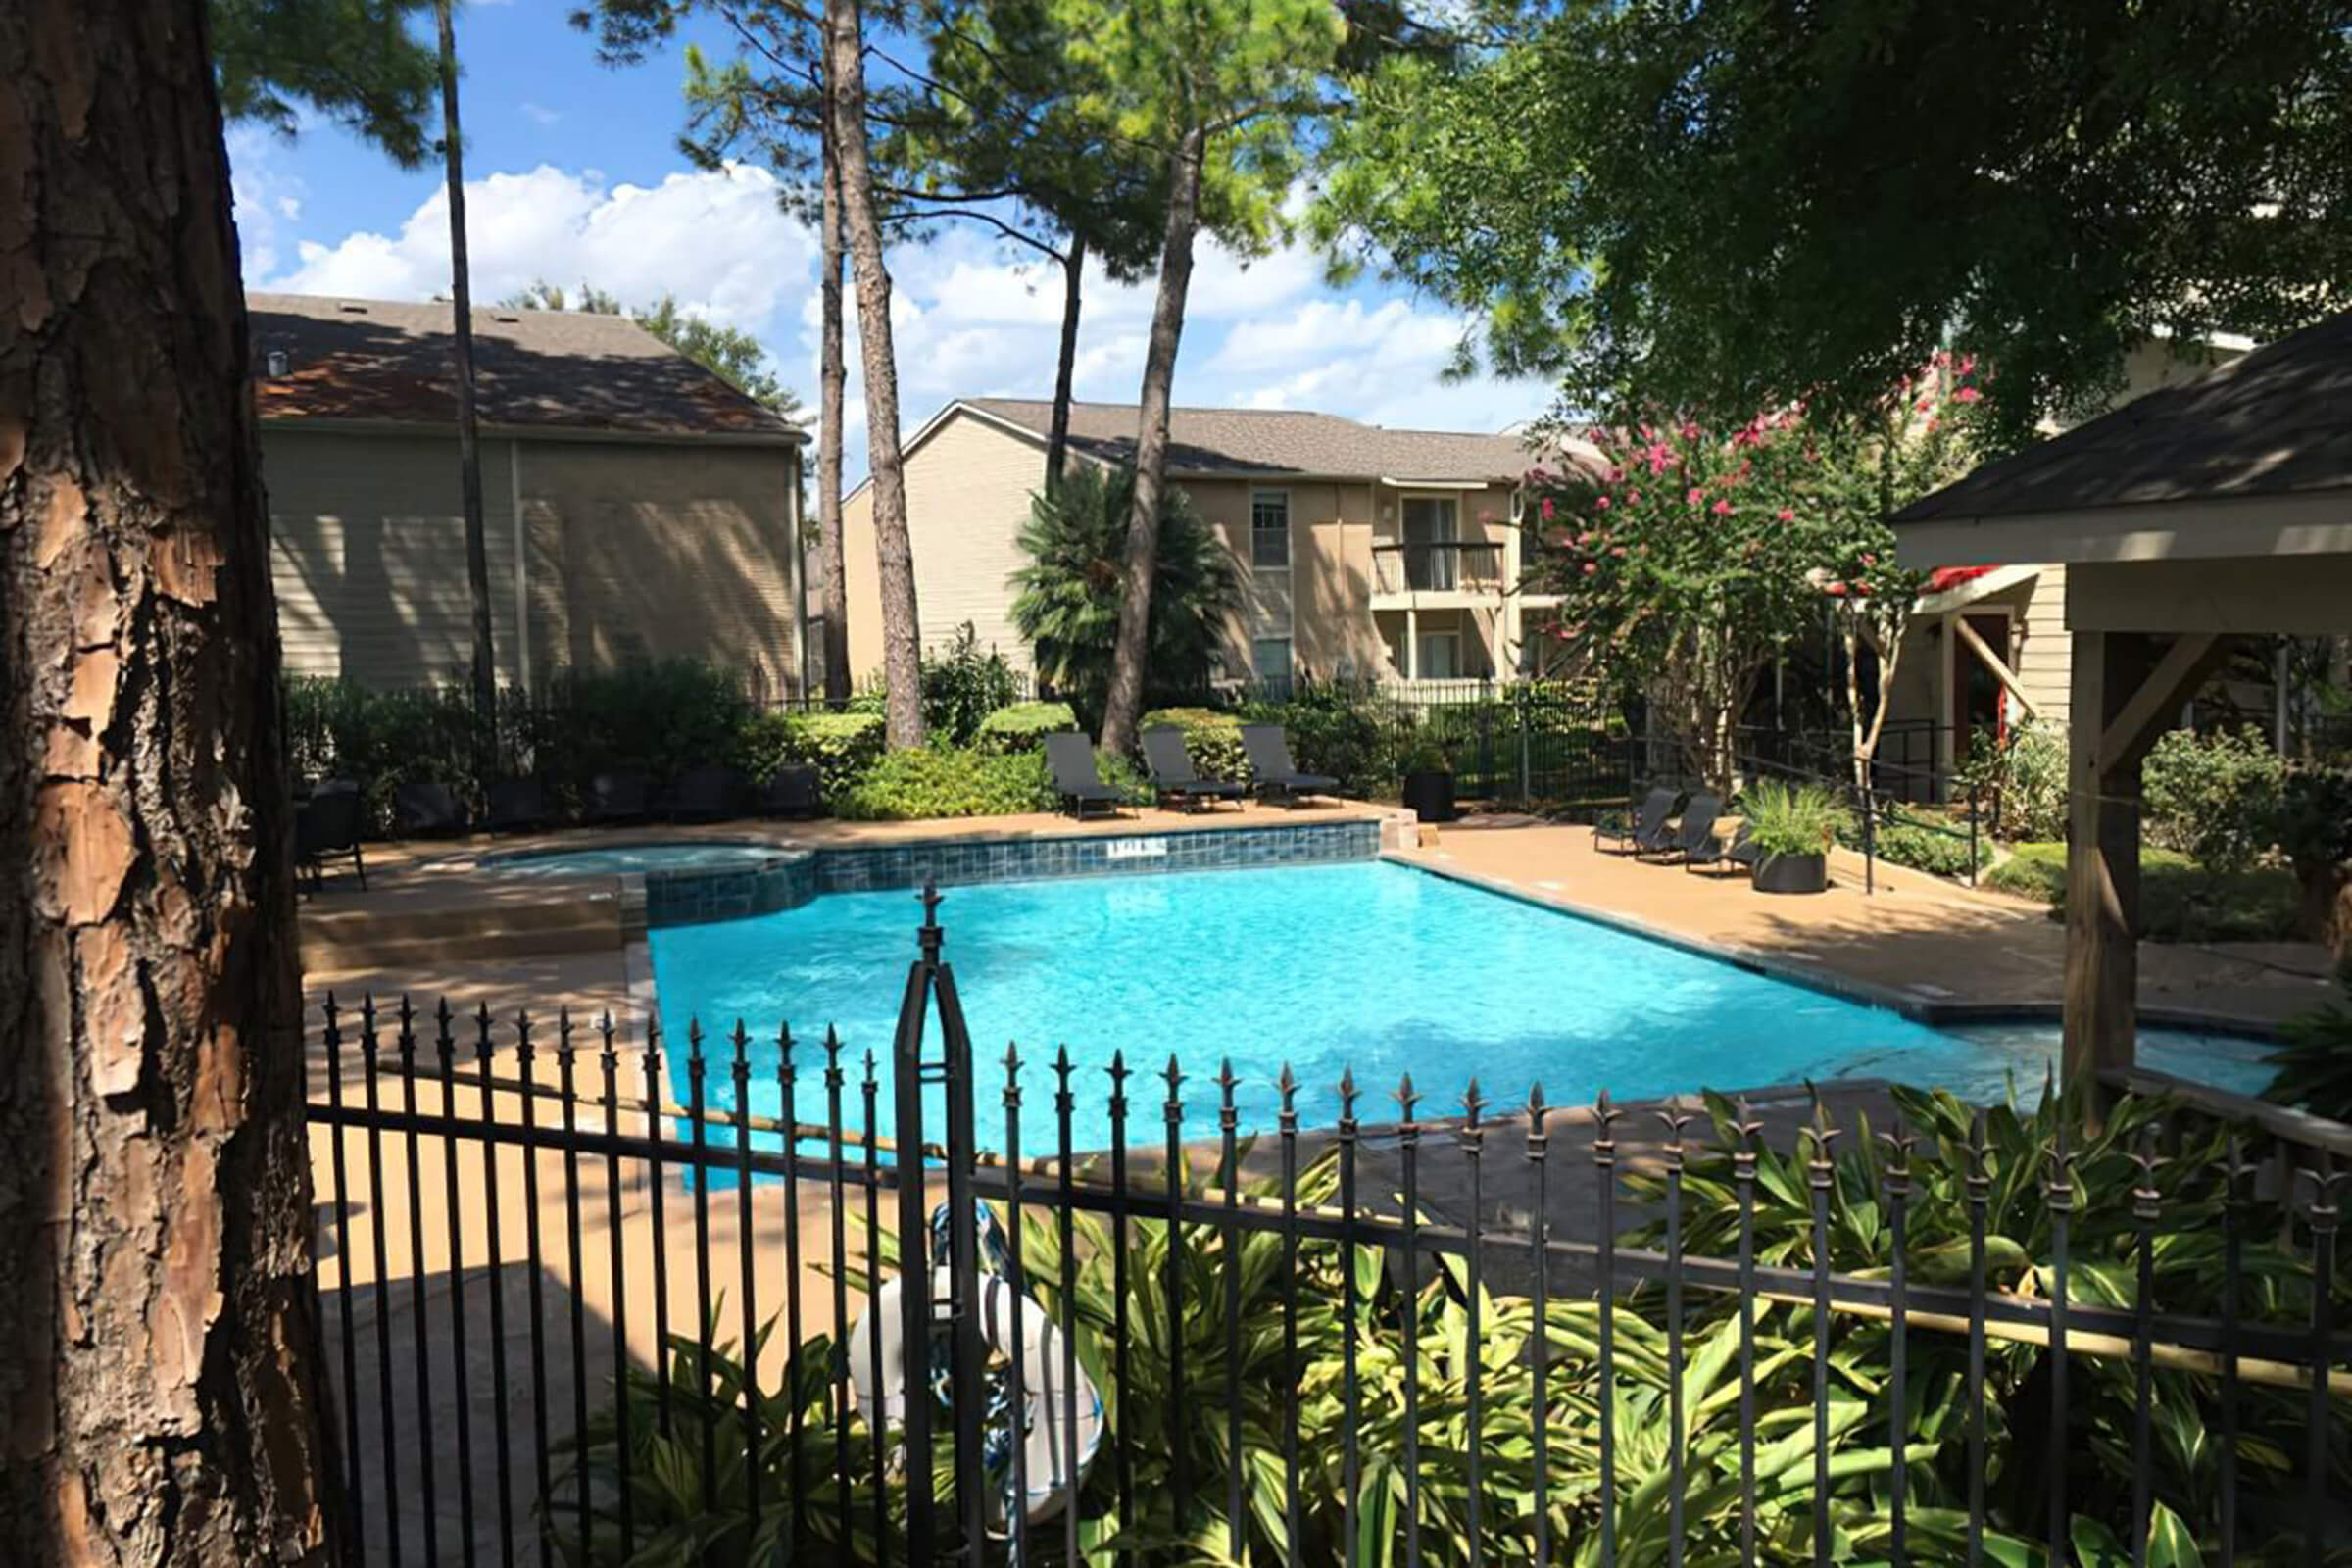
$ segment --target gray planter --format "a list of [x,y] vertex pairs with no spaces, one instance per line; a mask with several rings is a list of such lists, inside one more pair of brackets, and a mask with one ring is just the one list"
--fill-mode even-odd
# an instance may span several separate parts
[[1402,804],[1414,810],[1419,821],[1439,823],[1453,821],[1456,817],[1454,777],[1449,771],[1418,770],[1404,774],[1401,789]]
[[1827,890],[1827,858],[1825,854],[1765,856],[1760,858],[1753,870],[1752,883],[1757,892],[1772,894],[1818,894]]

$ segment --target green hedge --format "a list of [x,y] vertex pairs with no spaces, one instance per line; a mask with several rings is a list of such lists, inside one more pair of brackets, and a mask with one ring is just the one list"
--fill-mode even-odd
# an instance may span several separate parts
[[[2272,867],[2215,877],[2181,854],[2154,846],[2142,846],[2141,857],[2140,936],[2160,942],[2287,939],[2295,932],[2299,889],[2291,874]],[[1985,886],[2049,903],[2052,918],[2064,918],[2066,884],[2066,845],[2057,843],[2022,844],[1985,878]]]
[[[1970,842],[1963,827],[1957,832],[1945,831],[1920,824],[1889,820],[1879,825],[1873,838],[1876,855],[1886,862],[1941,876],[1965,878],[1970,872]],[[1977,844],[1976,867],[1981,873],[1993,858],[1989,835],[1982,835]],[[1849,847],[1859,847],[1859,833],[1849,836]]]
[[745,725],[736,757],[737,765],[757,783],[763,783],[783,763],[803,763],[816,767],[825,801],[832,803],[885,753],[886,721],[878,712],[847,711],[804,713],[761,713]]
[[942,747],[886,753],[829,802],[837,816],[854,820],[895,820],[1008,814],[1052,808],[1053,799],[1043,756],[1036,751],[1004,755]]
[[1143,716],[1140,727],[1172,726],[1183,731],[1188,754],[1197,771],[1203,776],[1247,783],[1250,772],[1240,734],[1240,721],[1234,713],[1196,706],[1153,710]]
[[998,755],[1039,751],[1042,735],[1077,729],[1075,714],[1067,703],[1033,701],[1013,704],[989,713],[978,725],[971,742],[977,751]]

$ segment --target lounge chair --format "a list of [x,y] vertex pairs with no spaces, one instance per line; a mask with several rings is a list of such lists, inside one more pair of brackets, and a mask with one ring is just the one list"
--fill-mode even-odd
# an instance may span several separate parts
[[1644,857],[1653,856],[1669,858],[1667,863],[1702,853],[1715,840],[1714,827],[1722,809],[1720,797],[1711,792],[1702,791],[1691,794],[1667,841],[1649,850],[1637,852]]
[[1741,870],[1752,871],[1760,855],[1743,821],[1729,842],[1710,832],[1704,844],[1694,849],[1685,848],[1681,861],[1687,870],[1715,869],[1718,873],[1735,874]]
[[466,824],[465,813],[448,788],[437,781],[426,779],[411,779],[397,785],[393,806],[396,830],[404,837],[423,837],[462,832]]
[[365,800],[356,782],[330,781],[319,788],[298,809],[295,820],[295,855],[299,867],[308,873],[315,888],[323,886],[326,864],[347,857],[364,892],[367,886],[360,843]]
[[530,831],[545,827],[551,819],[543,786],[534,778],[496,779],[488,787],[484,827],[492,833]]
[[662,814],[676,820],[715,821],[734,815],[734,804],[743,794],[740,777],[735,769],[724,764],[707,763],[688,768],[665,790],[662,802]]
[[767,814],[814,817],[822,809],[820,779],[817,769],[803,763],[785,763],[777,768],[767,781],[760,797],[760,809]]
[[1114,815],[1125,802],[1121,792],[1101,779],[1092,746],[1086,735],[1076,731],[1051,732],[1041,739],[1058,801],[1082,819],[1092,807],[1103,807]]
[[1639,854],[1663,849],[1671,837],[1667,825],[1680,795],[1675,789],[1657,787],[1650,790],[1632,816],[1619,812],[1604,813],[1593,823],[1593,842],[1596,852],[1606,842],[1624,847],[1618,852]]
[[1184,732],[1176,726],[1152,726],[1142,731],[1142,748],[1159,804],[1195,810],[1222,800],[1244,801],[1247,787],[1233,780],[1202,777],[1196,769],[1186,746]]
[[588,784],[583,816],[588,823],[612,823],[643,820],[650,812],[651,779],[642,771],[629,770],[595,774]]
[[1242,724],[1241,736],[1255,787],[1263,798],[1278,798],[1288,807],[1306,797],[1337,795],[1340,783],[1332,777],[1298,771],[1293,761],[1283,726],[1272,724]]

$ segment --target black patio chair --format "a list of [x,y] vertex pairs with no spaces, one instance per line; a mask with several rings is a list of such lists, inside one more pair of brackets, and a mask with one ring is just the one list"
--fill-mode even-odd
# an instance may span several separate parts
[[1699,791],[1690,796],[1666,841],[1651,849],[1636,852],[1643,858],[1659,857],[1665,864],[1687,859],[1713,842],[1715,823],[1722,809],[1720,797],[1711,792]]
[[496,779],[488,787],[484,826],[491,833],[531,831],[547,826],[552,819],[543,786],[536,778]]
[[1191,759],[1182,729],[1174,726],[1152,726],[1142,731],[1141,745],[1159,805],[1194,809],[1212,808],[1217,801],[1230,800],[1240,803],[1246,799],[1247,787],[1237,781],[1200,776]]
[[1100,807],[1116,815],[1125,801],[1121,792],[1101,779],[1091,742],[1080,731],[1052,732],[1041,738],[1058,802],[1082,819],[1092,808]]
[[803,763],[785,763],[777,768],[767,781],[759,800],[763,813],[774,815],[814,817],[822,811],[820,776],[816,768]]
[[365,799],[355,782],[331,781],[318,789],[298,809],[295,820],[295,854],[298,865],[310,876],[314,889],[323,887],[326,864],[348,858],[363,892],[367,886],[361,841]]
[[1309,796],[1336,796],[1340,785],[1335,778],[1299,771],[1293,762],[1284,727],[1276,724],[1242,724],[1241,736],[1255,787],[1262,797],[1279,799],[1287,808]]
[[639,821],[649,816],[652,791],[650,777],[640,769],[598,773],[589,780],[582,818],[591,825]]
[[1704,844],[1696,848],[1685,848],[1681,861],[1687,870],[1710,870],[1718,874],[1736,875],[1743,870],[1752,872],[1760,855],[1746,825],[1743,821],[1728,842],[1710,831]]
[[396,786],[393,806],[395,828],[402,837],[432,837],[462,832],[466,826],[466,814],[450,790],[438,781],[427,779],[410,779]]
[[735,814],[735,804],[743,795],[743,785],[738,770],[724,764],[707,763],[685,769],[663,794],[661,814],[679,821],[715,821]]
[[1622,846],[1616,853],[1639,853],[1663,847],[1668,831],[1667,825],[1681,794],[1672,788],[1656,787],[1650,790],[1634,813],[1604,812],[1595,821],[1592,831],[1594,849],[1599,852],[1605,843]]

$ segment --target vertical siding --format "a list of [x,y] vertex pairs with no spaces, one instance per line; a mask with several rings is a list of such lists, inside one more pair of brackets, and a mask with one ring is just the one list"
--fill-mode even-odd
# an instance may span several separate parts
[[[380,688],[465,678],[471,662],[471,612],[455,436],[324,432],[272,424],[263,431],[264,473],[271,517],[272,563],[285,665],[293,674],[346,675]],[[495,439],[482,446],[485,532],[498,674],[503,681],[518,677],[510,448]]]

